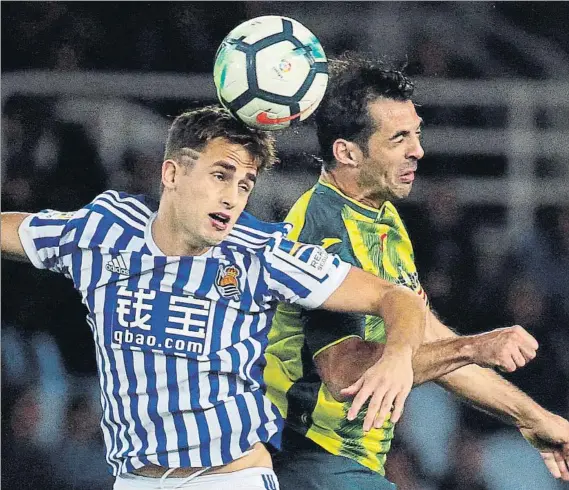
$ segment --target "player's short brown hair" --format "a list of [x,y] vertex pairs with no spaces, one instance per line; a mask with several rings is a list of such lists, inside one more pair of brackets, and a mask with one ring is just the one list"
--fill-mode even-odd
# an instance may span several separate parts
[[184,112],[175,118],[168,132],[165,150],[164,159],[175,159],[180,157],[182,148],[190,148],[200,152],[210,140],[220,137],[226,139],[232,143],[242,145],[248,150],[258,167],[259,172],[272,166],[276,160],[275,140],[271,133],[251,128],[233,117],[227,109],[215,105],[205,107]]

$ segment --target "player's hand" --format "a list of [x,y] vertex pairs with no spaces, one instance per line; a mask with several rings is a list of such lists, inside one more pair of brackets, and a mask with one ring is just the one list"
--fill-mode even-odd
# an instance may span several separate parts
[[569,422],[561,417],[546,411],[543,414],[539,419],[519,428],[525,439],[539,451],[545,464],[550,472],[555,478],[569,481]]
[[348,420],[354,420],[365,402],[370,399],[363,425],[363,431],[368,432],[373,426],[377,428],[381,427],[392,409],[391,422],[396,423],[400,417],[413,383],[412,355],[410,349],[403,352],[390,352],[386,349],[382,357],[362,375],[358,381],[341,391],[341,395],[348,397],[355,396],[347,415]]
[[521,367],[525,366],[525,364],[535,358],[538,344],[534,337],[527,332],[523,327],[516,325],[511,327],[503,328],[472,336],[473,340],[473,362],[478,365],[484,367],[497,368],[502,371],[507,372],[512,372]]

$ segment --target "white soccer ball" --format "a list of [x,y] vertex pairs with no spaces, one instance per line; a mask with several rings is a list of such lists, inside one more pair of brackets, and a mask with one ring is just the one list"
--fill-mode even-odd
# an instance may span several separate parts
[[298,21],[283,16],[263,16],[246,21],[231,31],[222,42],[216,54],[214,70],[214,78],[219,100],[236,117],[251,127],[264,130],[276,130],[300,123],[316,110],[324,95],[328,80],[326,56],[317,37]]

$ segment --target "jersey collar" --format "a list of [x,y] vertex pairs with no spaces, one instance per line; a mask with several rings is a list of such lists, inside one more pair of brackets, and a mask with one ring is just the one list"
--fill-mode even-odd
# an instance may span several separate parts
[[333,194],[343,201],[358,212],[372,219],[377,220],[383,215],[385,208],[393,208],[391,201],[385,201],[379,209],[366,205],[346,195],[335,186],[329,183],[325,182],[320,178],[319,178],[316,188],[320,187],[325,192]]

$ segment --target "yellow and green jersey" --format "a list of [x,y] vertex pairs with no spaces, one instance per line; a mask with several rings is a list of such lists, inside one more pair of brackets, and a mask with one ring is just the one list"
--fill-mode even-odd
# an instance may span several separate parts
[[[365,435],[362,428],[366,410],[361,410],[357,419],[350,422],[346,418],[350,403],[337,402],[319,378],[313,359],[323,350],[355,335],[365,340],[384,343],[386,338],[384,322],[381,318],[373,316],[344,315],[320,311],[313,314],[291,304],[280,304],[273,320],[266,357],[267,363],[264,374],[268,395],[286,420],[287,426],[310,439],[332,454],[346,456],[375,471],[384,474],[384,464],[393,436],[393,425],[388,418],[380,429],[373,429]],[[364,205],[344,195],[332,185],[320,181],[296,202],[285,220],[294,226],[288,237],[304,243],[318,244],[350,263],[389,281],[409,287],[428,300],[419,282],[414,260],[412,245],[406,230],[394,206],[386,201],[379,210]]]

